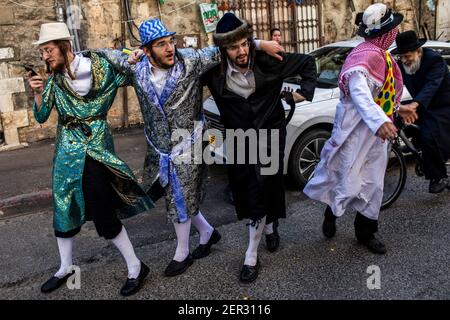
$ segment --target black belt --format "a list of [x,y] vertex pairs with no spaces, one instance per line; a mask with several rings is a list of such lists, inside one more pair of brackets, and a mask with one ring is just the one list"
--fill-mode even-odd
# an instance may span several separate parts
[[89,138],[92,134],[92,130],[89,125],[92,122],[96,120],[106,120],[106,115],[98,115],[100,116],[95,116],[82,119],[79,119],[75,117],[71,116],[66,117],[63,119],[61,119],[61,124],[65,127],[70,130],[77,128],[80,128],[84,134]]

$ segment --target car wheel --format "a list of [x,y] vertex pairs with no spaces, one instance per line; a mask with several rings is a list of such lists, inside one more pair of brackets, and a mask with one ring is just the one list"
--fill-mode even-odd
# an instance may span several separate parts
[[331,135],[331,133],[322,129],[315,129],[298,138],[290,154],[289,169],[289,174],[295,184],[302,188],[307,184],[320,160],[320,155],[323,147]]

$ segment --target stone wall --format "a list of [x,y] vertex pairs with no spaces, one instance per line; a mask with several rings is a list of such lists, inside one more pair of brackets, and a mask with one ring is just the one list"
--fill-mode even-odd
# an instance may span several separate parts
[[437,14],[436,36],[441,40],[449,41],[450,39],[450,24],[449,20],[450,14],[450,1],[446,0],[439,0],[438,3],[436,16]]
[[8,62],[15,60],[15,50],[11,47],[0,48],[0,114],[1,130],[3,134],[3,137],[7,144],[0,147],[0,150],[9,150],[23,147],[19,138],[18,129],[29,125],[27,110],[26,108],[16,108],[17,105],[14,98],[25,91],[23,80],[21,77],[15,77],[11,75],[8,66]]
[[[418,27],[419,24],[426,25],[432,38],[435,36],[435,12],[431,11],[426,0],[385,0],[381,1],[365,0],[328,0],[322,2],[323,8],[322,20],[324,33],[324,42],[328,43],[341,40],[345,40],[356,35],[356,27],[354,24],[356,13],[362,11],[373,3],[381,2],[386,4],[398,12],[404,14],[404,19],[401,25],[399,26],[401,31],[410,30],[420,31],[420,35],[424,36],[422,28]],[[355,11],[350,10],[352,1]],[[438,0],[432,0],[433,4]]]

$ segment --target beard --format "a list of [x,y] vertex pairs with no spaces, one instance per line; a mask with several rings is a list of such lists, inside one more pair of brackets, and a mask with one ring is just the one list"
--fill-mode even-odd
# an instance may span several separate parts
[[175,65],[175,62],[174,62],[170,64],[164,62],[163,59],[163,58],[157,56],[153,51],[154,50],[150,50],[150,53],[153,60],[158,67],[164,69],[169,69]]
[[412,62],[410,66],[403,65],[404,69],[406,74],[411,75],[415,74],[420,68],[421,64],[421,60],[419,59],[413,62]]
[[[237,57],[236,57],[234,61],[234,64],[240,68],[247,68],[249,66],[249,62],[248,55],[242,55]],[[245,58],[243,57],[247,57],[246,62],[244,63],[240,63],[239,60],[241,58]]]
[[47,73],[64,73],[66,67],[64,61],[62,62],[60,62],[52,67],[48,62],[44,62],[46,63],[47,70]]

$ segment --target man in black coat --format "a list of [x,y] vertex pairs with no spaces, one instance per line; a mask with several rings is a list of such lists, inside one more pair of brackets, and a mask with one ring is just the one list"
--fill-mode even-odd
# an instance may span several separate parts
[[392,52],[398,54],[401,61],[400,67],[405,85],[414,100],[405,107],[417,108],[418,114],[418,124],[422,130],[420,136],[424,165],[425,178],[430,180],[429,193],[439,193],[450,187],[445,164],[450,154],[450,74],[445,60],[436,52],[431,49],[421,47],[427,40],[417,38],[415,31],[407,31],[399,34],[396,38],[397,49]]
[[[249,219],[249,245],[245,255],[245,260],[240,275],[240,282],[247,283],[254,281],[258,275],[259,263],[257,257],[257,248],[265,228],[267,234],[273,232],[278,218],[285,218],[285,196],[283,174],[283,163],[286,134],[285,112],[280,97],[284,78],[301,75],[301,88],[294,95],[295,101],[312,100],[316,81],[316,66],[312,56],[301,54],[283,54],[283,62],[254,49],[252,29],[248,22],[241,20],[231,13],[226,13],[218,23],[214,37],[215,44],[219,46],[223,55],[222,64],[215,67],[205,74],[203,81],[209,88],[219,109],[222,122],[227,130],[227,169],[238,219]],[[233,129],[236,136],[244,132],[256,138],[252,141],[246,140],[237,145],[230,146],[230,142],[234,141],[228,129]],[[260,155],[264,148],[272,161],[268,164]],[[276,169],[270,173],[266,169],[275,164]],[[253,152],[256,146],[259,152]],[[235,154],[230,156],[230,150]],[[245,152],[245,156],[238,161]],[[278,140],[275,144],[272,139]]]

